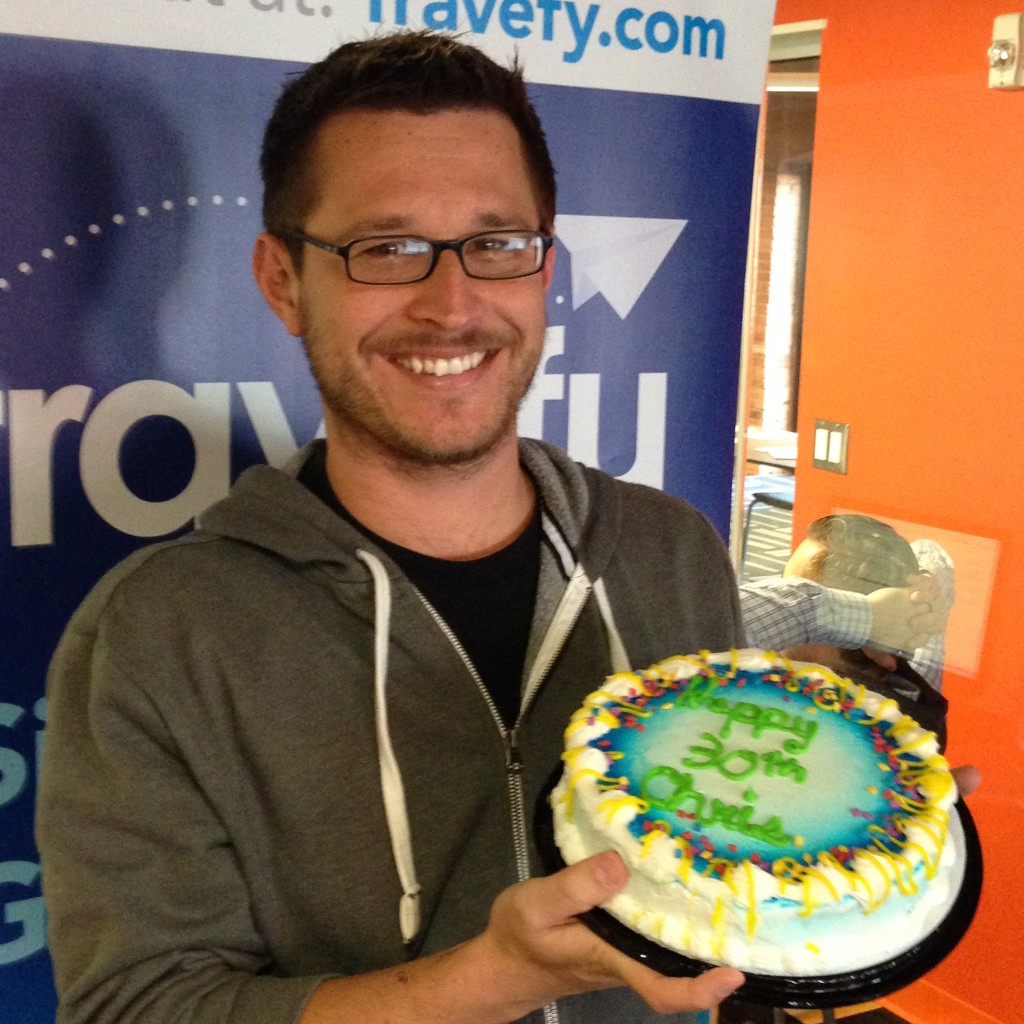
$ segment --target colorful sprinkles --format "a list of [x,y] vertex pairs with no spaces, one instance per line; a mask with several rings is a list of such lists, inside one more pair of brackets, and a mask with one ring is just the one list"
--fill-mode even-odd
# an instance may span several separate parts
[[[899,856],[908,817],[933,805],[919,782],[930,771],[929,765],[900,745],[904,739],[878,712],[868,713],[861,706],[865,689],[821,670],[796,671],[782,659],[763,674],[738,669],[735,660],[732,666],[713,665],[705,657],[672,659],[643,672],[621,674],[613,679],[631,678],[632,684],[623,698],[598,690],[570,723],[569,734],[575,721],[644,733],[651,715],[676,708],[678,698],[697,680],[712,680],[721,688],[733,682],[738,689],[760,681],[779,688],[783,702],[792,703],[796,694],[810,701],[803,711],[814,716],[827,709],[867,728],[878,769],[888,774],[891,780],[882,793],[888,811],[880,818],[866,807],[850,806],[850,817],[870,823],[874,831],[872,853]],[[728,842],[720,852],[702,831],[694,813],[680,809],[673,812],[673,819],[684,826],[674,837],[676,857],[705,863],[701,873],[727,877],[731,865],[744,860],[736,843]],[[751,853],[748,861],[762,871],[778,875],[779,866],[785,861],[787,871],[801,868],[800,862],[789,858],[772,858],[756,851]],[[800,851],[804,865],[814,865],[816,856],[829,857],[845,867],[858,852],[840,844],[818,854]],[[643,816],[636,824],[646,834],[660,832],[671,837],[679,825]],[[697,673],[666,679],[664,665],[680,660],[689,665],[697,664]],[[617,746],[607,735],[593,745],[607,753]],[[792,844],[799,849],[806,846],[805,836],[795,835]],[[880,787],[868,784],[865,792],[876,798]],[[940,845],[944,837],[945,821],[940,821],[937,838]],[[618,788],[627,789],[627,779],[620,778]]]

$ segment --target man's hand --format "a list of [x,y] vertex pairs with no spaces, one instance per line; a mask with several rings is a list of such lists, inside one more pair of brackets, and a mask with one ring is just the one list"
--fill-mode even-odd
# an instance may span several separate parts
[[299,1024],[336,1024],[344,1020],[358,1020],[366,1024],[508,1024],[556,999],[585,992],[628,985],[658,1013],[672,1013],[713,1008],[743,982],[743,974],[731,968],[715,968],[695,979],[667,978],[624,955],[597,937],[576,916],[605,902],[627,883],[627,869],[618,854],[606,851],[548,877],[521,882],[502,892],[493,903],[489,924],[483,933],[447,951],[373,973],[326,980],[312,993]]
[[891,651],[912,652],[927,643],[930,638],[944,630],[950,609],[943,602],[937,582],[927,573],[908,577],[908,586],[883,588],[866,595],[872,609],[872,625],[868,646]]
[[951,770],[956,782],[959,793],[961,797],[966,797],[976,790],[979,786],[981,782],[981,774],[978,768],[974,766],[967,765],[953,768]]
[[610,946],[579,922],[576,916],[607,901],[627,883],[627,868],[617,853],[609,851],[584,860],[551,876],[522,882],[501,893],[493,906],[490,923],[481,939],[490,944],[497,968],[518,986],[526,999],[523,1012],[558,997],[626,985],[659,1013],[669,1013],[712,1008],[733,992],[744,981],[741,972],[730,968],[716,968],[695,979],[666,978]]

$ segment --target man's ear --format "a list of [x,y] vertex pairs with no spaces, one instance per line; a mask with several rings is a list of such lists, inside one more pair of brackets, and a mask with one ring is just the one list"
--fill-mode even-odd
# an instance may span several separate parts
[[553,275],[555,260],[555,248],[553,245],[547,252],[542,270],[542,277],[545,293],[549,289],[553,279]]
[[288,332],[296,337],[300,337],[302,333],[299,311],[299,276],[289,252],[281,239],[268,233],[262,233],[256,238],[252,259],[252,269],[257,284],[268,306],[282,322]]

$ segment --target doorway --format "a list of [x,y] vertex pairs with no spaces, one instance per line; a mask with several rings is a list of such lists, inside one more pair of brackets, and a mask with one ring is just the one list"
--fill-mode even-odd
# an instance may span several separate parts
[[791,551],[796,454],[806,241],[812,179],[814,128],[823,22],[775,27],[760,124],[753,196],[737,441],[732,554],[741,581],[779,573]]

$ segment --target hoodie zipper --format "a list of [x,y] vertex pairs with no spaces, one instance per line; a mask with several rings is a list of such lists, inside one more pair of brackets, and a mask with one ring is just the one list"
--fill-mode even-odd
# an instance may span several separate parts
[[523,764],[519,753],[517,728],[506,729],[495,703],[460,641],[444,620],[423,595],[419,594],[421,601],[458,654],[468,671],[491,714],[501,737],[504,749],[507,785],[510,797],[512,834],[515,854],[517,880],[522,881],[529,877],[528,844],[526,833],[522,781]]
[[[489,710],[502,738],[505,753],[506,779],[510,800],[512,836],[518,881],[530,879],[529,852],[523,785],[524,766],[519,746],[520,726],[535,696],[574,628],[592,588],[584,573],[578,567],[570,581],[538,656],[545,653],[544,662],[534,664],[516,723],[510,729],[506,729],[494,701],[461,643],[445,621],[418,589],[414,588],[425,607],[461,658]],[[559,1024],[558,1006],[553,1002],[542,1007],[544,1024]],[[551,644],[547,642],[557,625],[559,631]],[[575,602],[565,608],[568,598]]]
[[544,655],[542,662],[536,662],[530,672],[530,680],[516,721],[511,729],[507,729],[490,694],[461,643],[445,621],[417,588],[419,598],[461,658],[489,710],[502,738],[505,754],[506,778],[510,799],[512,833],[518,881],[530,878],[529,851],[522,777],[525,768],[519,746],[519,735],[523,720],[549,671],[562,650],[578,620],[592,587],[583,570],[578,567],[570,580],[538,656]]

